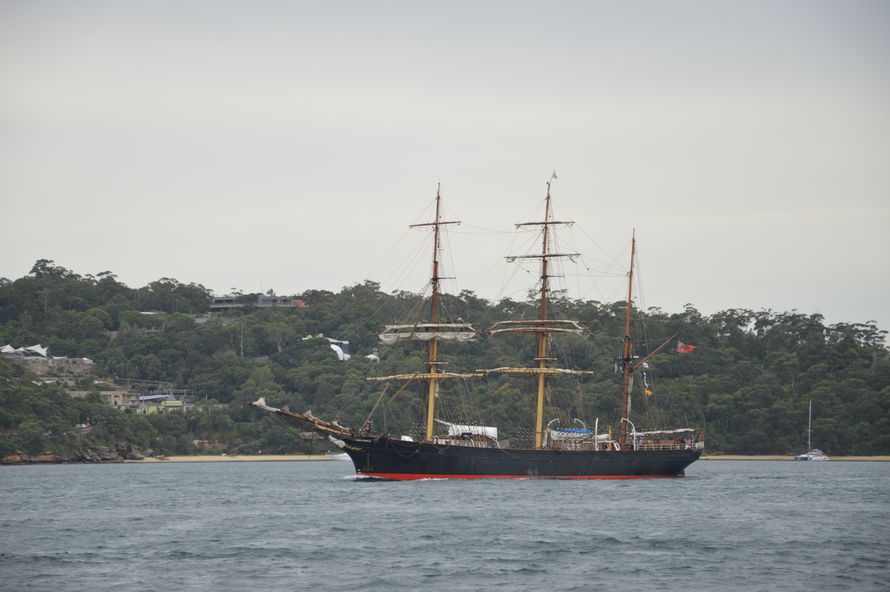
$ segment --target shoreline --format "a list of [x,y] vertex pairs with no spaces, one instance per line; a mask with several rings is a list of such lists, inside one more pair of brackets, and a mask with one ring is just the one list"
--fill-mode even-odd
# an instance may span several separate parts
[[[698,460],[707,461],[719,460],[732,461],[793,461],[794,457],[791,455],[744,455],[717,454],[713,455],[704,455]],[[836,461],[841,462],[890,462],[890,455],[860,456],[829,456],[832,462]]]
[[[87,462],[61,459],[57,457],[28,459],[10,463],[7,459],[1,459],[7,462],[0,462],[0,466],[45,465],[50,464],[110,464],[115,463],[138,464],[173,463],[230,462],[307,462],[344,461],[349,460],[345,454],[286,454],[270,455],[261,454],[257,455],[186,455],[147,457],[140,459],[123,459]],[[793,455],[747,455],[716,454],[712,455],[704,455],[698,460],[705,461],[750,461],[793,462]],[[832,462],[890,462],[890,455],[875,455],[873,456],[830,456]]]
[[282,454],[278,455],[191,455],[156,457],[146,457],[141,460],[124,461],[136,464],[143,463],[178,463],[201,462],[314,462],[339,460],[339,455],[321,454]]

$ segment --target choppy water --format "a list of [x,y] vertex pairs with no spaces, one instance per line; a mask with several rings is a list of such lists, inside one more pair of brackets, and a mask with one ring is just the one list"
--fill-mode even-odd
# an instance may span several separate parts
[[354,480],[349,462],[81,465],[0,468],[0,589],[5,591],[284,590],[423,590],[427,591],[528,590],[887,590],[890,580],[890,463],[817,463],[701,461],[689,467],[687,479],[618,481],[493,480],[459,481],[371,482]]

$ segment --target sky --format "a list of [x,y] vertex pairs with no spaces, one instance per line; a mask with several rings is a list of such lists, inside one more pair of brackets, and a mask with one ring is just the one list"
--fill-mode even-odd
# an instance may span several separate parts
[[[490,299],[523,294],[503,257],[529,241],[509,234],[515,223],[541,219],[547,182],[555,169],[552,193],[558,219],[575,221],[562,246],[593,251],[582,262],[595,278],[578,296],[596,300],[619,301],[631,234],[636,231],[643,291],[638,304],[678,313],[689,302],[705,315],[732,308],[824,314],[828,322],[874,322],[890,331],[890,5],[882,0],[779,0],[364,2],[6,0],[0,4],[0,278],[24,277],[37,259],[49,259],[82,275],[112,271],[131,288],[165,277],[202,284],[218,294],[272,290],[286,295],[377,280],[387,290],[421,291],[429,271],[424,233],[406,225],[430,220],[439,183],[447,218],[463,222],[449,230],[445,267],[455,286]],[[400,264],[419,260],[415,276],[403,274]],[[517,278],[535,280],[528,267]]]

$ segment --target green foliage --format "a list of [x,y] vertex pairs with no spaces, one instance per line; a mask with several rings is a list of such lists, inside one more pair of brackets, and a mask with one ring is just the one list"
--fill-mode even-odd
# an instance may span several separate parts
[[[248,404],[259,397],[350,425],[361,425],[371,413],[377,427],[409,434],[426,411],[424,385],[368,383],[366,377],[423,370],[426,358],[423,345],[378,346],[377,331],[385,323],[418,321],[423,318],[420,295],[402,292],[386,295],[374,281],[346,287],[337,293],[313,290],[300,295],[308,309],[255,308],[255,295],[242,295],[243,310],[199,324],[195,316],[206,311],[211,297],[204,287],[164,278],[136,290],[125,286],[111,272],[82,276],[41,259],[23,279],[0,281],[0,343],[50,345],[51,354],[94,358],[97,377],[164,381],[194,393],[192,410],[186,414],[136,415],[106,406],[96,396],[71,400],[60,386],[33,384],[21,367],[0,360],[0,454],[66,452],[127,442],[165,454],[196,453],[192,440],[222,441],[230,452],[286,452],[318,450],[325,445],[302,439],[301,429],[256,411]],[[671,315],[655,307],[635,315],[636,355],[645,356],[674,332],[698,349],[684,356],[668,348],[650,360],[647,376],[655,395],[643,397],[638,376],[632,412],[638,430],[689,425],[705,428],[708,450],[741,453],[788,453],[805,447],[808,401],[814,405],[813,443],[833,454],[890,454],[890,365],[884,332],[871,323],[826,324],[820,315],[730,309],[705,317],[691,305]],[[553,339],[553,350],[567,366],[595,370],[592,380],[552,380],[547,413],[568,422],[580,417],[605,429],[617,423],[620,381],[613,368],[622,343],[625,304],[557,298],[552,305],[553,316],[579,319],[593,330],[584,338]],[[527,377],[492,376],[478,381],[450,381],[442,386],[441,411],[452,419],[497,425],[505,436],[521,439],[530,425],[531,383]],[[533,341],[522,335],[500,335],[457,346],[444,343],[440,351],[449,371],[529,365],[535,354]],[[494,320],[535,318],[534,304],[506,299],[493,303],[467,291],[442,297],[443,317],[483,325]],[[352,360],[341,363],[321,336],[349,340]],[[75,427],[88,419],[95,427],[87,432]],[[376,352],[379,362],[365,358]]]

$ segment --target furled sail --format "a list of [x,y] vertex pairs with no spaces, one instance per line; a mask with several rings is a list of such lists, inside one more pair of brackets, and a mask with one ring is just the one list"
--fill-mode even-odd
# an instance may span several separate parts
[[595,439],[598,442],[606,442],[609,438],[607,433],[594,435],[594,431],[587,428],[550,428],[550,439],[553,441],[568,441],[591,440]]
[[392,375],[375,377],[369,377],[365,380],[375,382],[397,380],[403,380],[407,381],[418,380],[429,380],[433,378],[438,380],[454,378],[466,379],[479,377],[477,374],[442,372],[431,373],[421,372],[413,373]]
[[426,323],[411,325],[387,325],[383,332],[379,334],[380,341],[387,345],[392,345],[401,340],[409,340],[430,341],[434,339],[465,342],[473,340],[476,336],[476,331],[470,324],[460,323]]
[[467,434],[484,436],[493,439],[497,439],[498,433],[497,427],[460,424],[456,424],[437,419],[436,423],[446,426],[449,436],[455,437]]
[[594,371],[589,371],[555,368],[548,368],[534,367],[530,368],[522,367],[501,367],[490,369],[477,369],[475,374],[484,376],[490,374],[498,373],[509,374],[531,374],[560,375],[589,376],[593,375]]
[[530,320],[508,321],[501,321],[494,323],[488,331],[491,335],[508,332],[517,333],[562,333],[585,334],[589,330],[580,325],[577,321],[571,320],[548,319],[546,320]]
[[666,430],[644,431],[638,431],[634,433],[639,437],[644,436],[678,435],[687,433],[692,434],[695,430],[692,428],[679,428],[681,429]]

